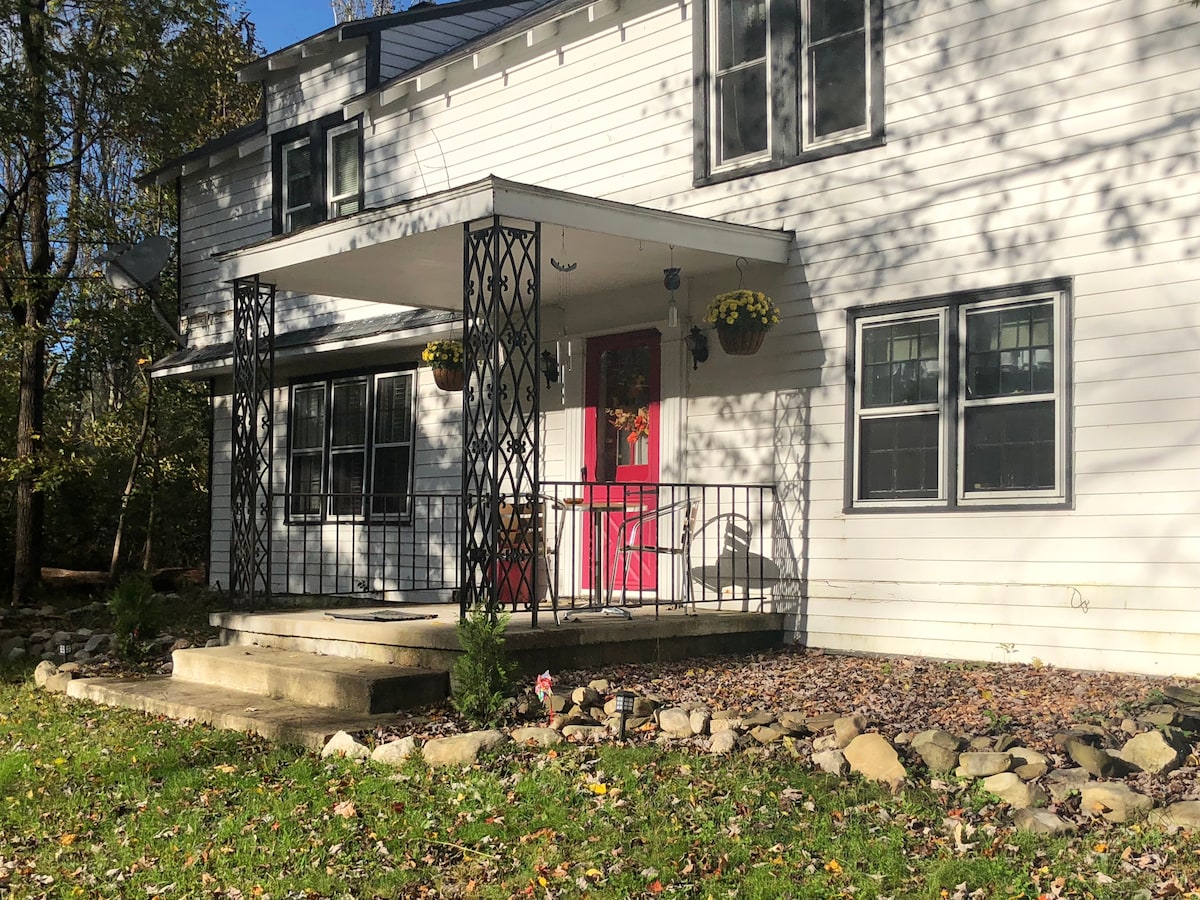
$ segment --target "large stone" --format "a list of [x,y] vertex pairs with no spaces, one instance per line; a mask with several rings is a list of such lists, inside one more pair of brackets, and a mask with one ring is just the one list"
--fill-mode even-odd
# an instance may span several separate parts
[[809,733],[808,722],[807,717],[800,712],[790,711],[786,711],[779,714],[778,719],[778,724],[791,735],[796,736],[801,736]]
[[604,700],[600,693],[594,689],[589,687],[581,687],[574,690],[571,695],[572,702],[584,709],[589,709],[594,706],[601,707],[604,705]]
[[959,766],[957,772],[960,776],[977,778],[986,777],[1008,771],[1012,765],[1012,755],[1006,752],[980,751],[960,753],[959,760]]
[[753,710],[742,717],[744,727],[748,729],[761,725],[767,725],[775,722],[775,714],[764,710]]
[[562,735],[564,739],[573,740],[577,742],[588,742],[597,741],[607,736],[610,732],[606,726],[598,725],[568,725],[562,728]]
[[1162,693],[1178,705],[1183,707],[1200,706],[1200,690],[1198,690],[1181,685],[1168,685],[1162,689]]
[[1105,750],[1077,737],[1070,737],[1064,743],[1064,750],[1076,764],[1096,778],[1105,778],[1115,773],[1117,766],[1117,760]]
[[676,737],[689,737],[694,733],[692,732],[690,712],[680,707],[669,707],[658,711],[658,725],[661,732]]
[[1125,742],[1120,751],[1121,759],[1142,771],[1154,774],[1166,774],[1181,766],[1186,757],[1188,746],[1182,735],[1172,728],[1167,732],[1155,730],[1136,735]]
[[605,696],[611,693],[611,685],[608,679],[595,679],[589,682],[588,687],[600,695]]
[[858,735],[843,749],[843,753],[852,770],[869,779],[884,782],[895,788],[902,784],[907,774],[894,747],[882,735],[871,733]]
[[514,729],[511,733],[512,740],[519,744],[534,744],[545,747],[549,747],[562,742],[564,738],[559,732],[553,729],[542,727],[522,727]]
[[761,725],[750,729],[750,735],[761,744],[771,744],[779,741],[783,739],[787,733],[781,728],[775,725]]
[[1046,805],[1047,797],[1046,791],[1040,787],[1023,782],[1014,772],[1004,772],[984,778],[980,783],[984,788],[1015,809]]
[[1050,761],[1046,756],[1035,750],[1022,746],[1015,746],[1008,749],[1013,761],[1012,771],[1024,781],[1032,781],[1042,777],[1049,771]]
[[1013,817],[1014,823],[1019,830],[1043,835],[1060,836],[1072,835],[1077,831],[1076,826],[1053,813],[1043,809],[1021,808],[1014,811]]
[[408,759],[417,754],[418,750],[415,738],[410,735],[405,737],[376,746],[370,757],[373,762],[384,765],[393,766],[398,766]]
[[960,739],[943,730],[930,730],[914,735],[909,744],[920,756],[930,770],[936,772],[950,772],[958,765]]
[[1193,829],[1200,828],[1200,800],[1189,800],[1174,803],[1164,808],[1153,810],[1149,815],[1148,821],[1152,826],[1168,828],[1184,828]]
[[1123,782],[1112,782],[1096,781],[1081,785],[1081,811],[1091,815],[1101,815],[1110,822],[1119,823],[1142,817],[1153,808],[1153,802],[1151,798],[1135,791]]
[[833,724],[834,733],[836,737],[838,747],[843,749],[864,732],[868,724],[866,718],[860,715],[836,718]]
[[707,709],[699,708],[701,709],[692,709],[689,714],[690,726],[691,730],[694,735],[703,735],[707,733],[711,715]]
[[710,752],[715,755],[727,755],[737,747],[738,737],[736,730],[726,730],[717,732],[713,734],[710,742]]
[[1044,784],[1056,804],[1061,804],[1073,795],[1079,792],[1083,785],[1089,783],[1091,776],[1087,771],[1081,768],[1054,769],[1045,776]]
[[36,686],[40,688],[44,688],[49,678],[57,673],[58,667],[52,662],[44,660],[37,665],[34,671],[34,681]]
[[94,634],[84,645],[83,650],[89,654],[97,652],[108,647],[112,640],[112,636],[107,634]]
[[837,736],[833,734],[825,734],[817,736],[813,740],[813,748],[814,752],[822,752],[832,749],[842,749],[838,743]]
[[850,771],[850,765],[841,749],[829,749],[824,751],[813,753],[811,757],[814,766],[825,773],[841,777],[845,776]]
[[822,713],[806,718],[806,726],[810,732],[815,733],[832,727],[834,722],[841,716],[835,713]]
[[327,758],[333,756],[341,756],[354,759],[365,759],[370,757],[371,752],[366,746],[354,739],[351,735],[344,731],[339,731],[328,740],[321,752],[321,758]]
[[47,678],[43,686],[45,690],[54,693],[67,693],[68,686],[74,677],[74,672],[65,672],[60,670]]
[[[452,766],[461,766],[473,764],[481,751],[495,747],[507,741],[508,737],[498,730],[484,730],[428,740],[422,748],[422,754],[429,767]],[[584,726],[568,726],[576,729]]]
[[715,716],[709,720],[709,730],[711,734],[715,734],[728,731],[735,732],[741,729],[743,720],[739,717],[723,717],[719,718]]

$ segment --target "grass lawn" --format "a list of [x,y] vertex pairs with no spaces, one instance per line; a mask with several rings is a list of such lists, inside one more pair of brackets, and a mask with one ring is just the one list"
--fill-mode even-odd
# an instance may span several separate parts
[[559,751],[510,747],[469,770],[429,770],[416,760],[398,771],[271,746],[255,739],[72,701],[22,683],[0,683],[0,897],[531,897],[992,898],[1198,896],[1200,840],[1188,834],[1166,835],[1138,825],[1098,825],[1082,837],[1055,840],[1013,832],[1003,808],[986,795],[955,784],[934,788],[911,787],[895,797],[871,785],[819,776],[783,755],[718,759],[642,747],[560,747]]

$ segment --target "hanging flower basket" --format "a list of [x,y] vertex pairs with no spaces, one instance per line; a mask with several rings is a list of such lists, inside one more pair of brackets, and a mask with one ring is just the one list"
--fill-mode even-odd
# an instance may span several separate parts
[[454,392],[463,390],[465,382],[465,371],[461,368],[456,369],[440,368],[432,368],[432,372],[435,383],[440,390]]
[[761,347],[766,333],[780,321],[780,311],[771,299],[761,292],[740,289],[718,295],[711,301],[706,311],[705,320],[716,329],[722,349],[729,355],[742,356],[756,354]]
[[435,383],[443,391],[463,391],[465,379],[463,344],[457,340],[437,340],[427,344],[422,353],[422,362],[431,368]]

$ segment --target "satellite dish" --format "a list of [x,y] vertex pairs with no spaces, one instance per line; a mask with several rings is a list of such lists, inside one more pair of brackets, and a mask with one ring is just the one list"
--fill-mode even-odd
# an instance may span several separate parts
[[152,235],[133,245],[123,244],[114,246],[99,257],[100,261],[109,263],[104,274],[110,285],[119,290],[144,289],[157,299],[160,287],[159,277],[170,258],[172,247],[171,241],[164,236]]
[[156,303],[161,287],[160,276],[171,256],[172,244],[167,237],[152,235],[133,245],[125,244],[114,245],[98,257],[98,261],[107,263],[105,274],[106,281],[114,288],[120,290],[144,290],[149,294],[151,308],[158,320],[171,334],[180,345],[184,343],[182,336],[163,314]]

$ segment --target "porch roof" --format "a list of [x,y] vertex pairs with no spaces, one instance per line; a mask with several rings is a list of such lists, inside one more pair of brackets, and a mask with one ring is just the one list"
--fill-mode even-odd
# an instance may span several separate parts
[[736,224],[564,192],[489,176],[474,183],[330,221],[218,256],[221,280],[258,276],[282,290],[432,309],[458,310],[462,308],[463,286],[462,257],[463,225],[494,216],[543,224],[542,272],[551,273],[550,258],[564,255],[578,267],[571,273],[573,293],[579,296],[662,282],[662,269],[672,262],[690,276],[730,271],[739,256],[757,262],[787,263],[793,233]]

